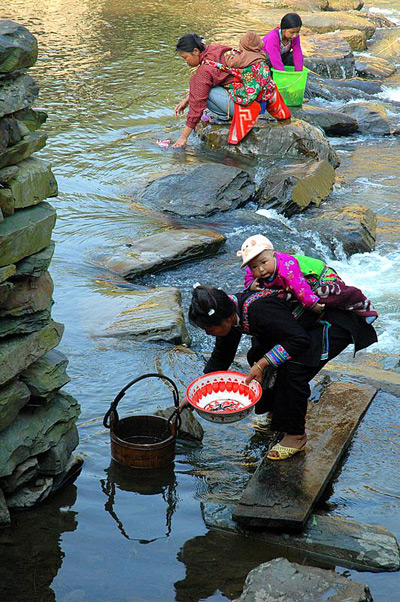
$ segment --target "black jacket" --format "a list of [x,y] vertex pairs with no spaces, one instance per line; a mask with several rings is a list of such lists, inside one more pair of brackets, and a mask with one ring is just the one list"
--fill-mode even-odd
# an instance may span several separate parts
[[[324,324],[320,322],[320,315],[306,310],[297,320],[293,317],[291,309],[294,305],[272,296],[258,299],[251,303],[248,309],[248,321],[250,328],[250,335],[256,339],[257,344],[262,346],[266,352],[278,344],[282,345],[295,362],[310,366],[319,366],[323,346]],[[214,349],[204,369],[204,373],[228,369],[234,360],[243,331],[243,303],[252,293],[247,291],[235,295],[238,300],[239,326],[233,328],[226,337],[216,337]],[[351,312],[334,309],[325,311],[321,319],[326,322],[335,323],[349,332],[353,340],[355,352],[372,344],[378,340],[374,328]]]

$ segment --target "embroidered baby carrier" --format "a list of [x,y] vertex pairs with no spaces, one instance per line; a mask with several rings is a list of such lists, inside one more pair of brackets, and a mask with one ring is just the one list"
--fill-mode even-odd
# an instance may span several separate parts
[[288,119],[291,115],[270,75],[270,71],[266,62],[261,60],[243,69],[229,67],[221,63],[206,59],[203,63],[230,73],[235,76],[235,80],[225,86],[235,104],[234,113],[228,139],[230,144],[236,144],[243,139],[256,123],[259,115],[267,109],[272,116],[279,120]]

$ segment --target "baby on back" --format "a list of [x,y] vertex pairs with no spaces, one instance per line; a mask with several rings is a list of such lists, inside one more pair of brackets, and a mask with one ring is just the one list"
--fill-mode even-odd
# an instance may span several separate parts
[[371,324],[379,316],[370,300],[365,297],[361,290],[355,287],[346,285],[336,272],[321,260],[305,256],[288,254],[275,252],[272,242],[266,237],[262,235],[254,235],[245,240],[241,248],[236,254],[242,258],[241,268],[247,267],[245,278],[245,288],[251,291],[260,292],[267,289],[273,289],[278,291],[278,296],[287,300],[297,300],[304,308],[317,313],[322,313],[326,307],[352,311]]
[[234,68],[243,69],[252,65],[259,61],[266,61],[267,57],[265,53],[262,50],[263,43],[259,35],[252,31],[248,31],[240,38],[239,50],[234,50],[232,54],[229,55],[225,54],[225,61],[228,67]]

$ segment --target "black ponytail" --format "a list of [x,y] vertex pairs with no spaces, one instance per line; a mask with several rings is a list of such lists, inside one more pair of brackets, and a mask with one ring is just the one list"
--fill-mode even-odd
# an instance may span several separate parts
[[197,34],[193,33],[194,34],[186,34],[180,37],[177,43],[176,48],[176,52],[185,52],[192,53],[196,47],[201,53],[205,48],[205,43],[202,37]]
[[205,328],[220,325],[223,320],[229,318],[235,311],[235,304],[223,290],[202,285],[198,285],[193,289],[192,299],[188,314],[189,320],[192,325],[205,329]]
[[282,19],[280,25],[280,29],[282,30],[287,29],[291,29],[300,28],[302,25],[302,21],[300,17],[297,13],[287,13]]

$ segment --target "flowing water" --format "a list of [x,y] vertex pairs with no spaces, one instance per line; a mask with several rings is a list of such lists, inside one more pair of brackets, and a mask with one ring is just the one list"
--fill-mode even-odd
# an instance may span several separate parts
[[[48,111],[49,143],[39,155],[52,162],[61,193],[53,202],[59,214],[54,236],[57,244],[51,270],[56,286],[53,316],[67,326],[60,348],[70,358],[70,391],[82,404],[79,453],[85,458],[83,472],[75,483],[34,510],[13,515],[13,528],[2,534],[0,591],[5,602],[45,601],[72,602],[158,602],[232,599],[240,594],[247,572],[276,554],[263,545],[237,536],[208,531],[201,515],[201,500],[235,499],[265,450],[266,440],[256,435],[250,419],[226,427],[207,423],[203,446],[179,444],[174,468],[151,477],[139,474],[134,478],[110,462],[109,435],[102,425],[102,417],[118,391],[133,377],[154,369],[154,362],[169,355],[169,345],[146,344],[96,336],[110,307],[116,308],[125,291],[135,287],[95,267],[95,257],[111,246],[133,244],[136,238],[178,225],[180,221],[157,217],[135,204],[135,191],[148,179],[184,164],[213,161],[216,157],[193,142],[186,152],[160,149],[155,143],[156,138],[176,138],[184,122],[175,123],[173,108],[187,89],[189,70],[173,51],[175,40],[186,31],[199,31],[210,41],[236,40],[249,27],[261,28],[247,9],[236,8],[225,0],[178,3],[161,0],[35,0],[0,2],[3,18],[11,18],[27,26],[39,39],[40,57],[32,72],[42,88],[37,107]],[[399,229],[400,203],[399,138],[356,137],[332,140],[343,159],[331,204],[361,203],[372,208],[378,215],[378,241],[374,252],[349,258],[331,256],[311,232],[305,238],[296,231],[301,216],[290,221],[272,212],[260,218],[259,233],[268,226],[278,246],[319,253],[370,296],[382,315],[378,325],[380,342],[357,360],[366,370],[375,365],[397,372],[400,332],[398,282],[400,276]],[[331,513],[384,526],[400,537],[398,474],[398,400],[392,387],[379,392],[358,430],[329,498]],[[250,208],[202,221],[228,234],[227,246],[217,259],[207,259],[142,279],[137,286],[174,285],[182,289],[186,308],[192,283],[200,279],[234,289],[242,281],[234,253],[242,240],[253,231],[246,220]],[[145,413],[172,401],[165,399],[165,387],[144,382],[125,401],[121,411]],[[399,574],[351,573],[353,579],[370,584],[376,602],[394,602],[399,599]],[[400,20],[400,3],[380,1],[373,8]],[[191,332],[194,349],[209,351],[212,343],[197,332]],[[399,99],[399,83],[395,76],[387,85],[386,98]],[[237,160],[218,157],[229,164],[237,164]]]

